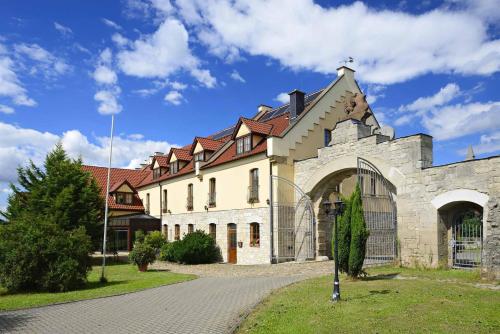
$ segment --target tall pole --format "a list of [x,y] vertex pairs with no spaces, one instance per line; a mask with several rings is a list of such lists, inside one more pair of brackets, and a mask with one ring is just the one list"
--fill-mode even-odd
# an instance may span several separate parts
[[339,283],[338,268],[339,264],[338,255],[338,218],[337,220],[338,214],[337,209],[335,209],[334,212],[335,217],[334,222],[335,226],[334,227],[334,231],[335,235],[334,238],[335,242],[334,247],[334,256],[335,268],[334,287],[333,291],[332,300],[333,301],[335,302],[340,300],[340,290]]
[[110,188],[110,179],[112,159],[113,136],[114,128],[114,114],[112,114],[111,123],[110,147],[107,178],[107,182],[105,198],[105,214],[104,221],[103,244],[103,256],[101,276],[101,280],[105,280],[106,251],[107,232],[108,214],[109,207],[108,203],[108,199]]

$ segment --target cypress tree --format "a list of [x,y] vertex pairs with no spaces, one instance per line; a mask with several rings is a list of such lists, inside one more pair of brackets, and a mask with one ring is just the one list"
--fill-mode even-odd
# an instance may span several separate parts
[[[351,202],[350,198],[344,198],[343,196],[342,200],[344,203],[344,211],[342,215],[338,218],[338,236],[339,266],[339,270],[344,273],[348,273],[349,265],[348,267],[349,259],[350,248],[351,238]],[[332,253],[333,253],[335,238],[332,241]]]
[[348,272],[351,277],[358,277],[363,273],[362,269],[366,251],[366,243],[369,235],[364,218],[361,195],[359,184],[357,184],[351,200],[351,241],[350,246]]

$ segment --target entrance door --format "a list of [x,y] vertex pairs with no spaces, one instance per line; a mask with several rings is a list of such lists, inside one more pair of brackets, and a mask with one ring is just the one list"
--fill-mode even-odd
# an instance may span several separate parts
[[236,264],[237,262],[237,235],[236,224],[232,223],[227,225],[227,245],[228,253],[227,255],[228,259],[228,263],[231,263]]
[[477,267],[481,264],[482,242],[482,216],[472,211],[467,211],[456,216],[453,222],[452,231],[452,243],[453,265],[454,267],[465,268]]

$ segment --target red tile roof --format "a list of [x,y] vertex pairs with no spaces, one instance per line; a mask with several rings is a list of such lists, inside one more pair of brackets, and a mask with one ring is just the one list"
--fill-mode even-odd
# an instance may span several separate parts
[[121,186],[125,184],[129,186],[133,192],[136,192],[135,188],[130,184],[130,182],[125,179],[120,181],[119,181],[114,184],[111,185],[109,193],[112,193],[118,190]]
[[[133,187],[135,187],[141,183],[151,172],[148,167],[136,170],[131,169],[113,168],[111,169],[110,180],[110,190],[116,187],[117,189],[126,180]],[[101,194],[104,198],[106,195],[107,175],[108,169],[105,167],[83,165],[82,169],[92,174],[101,190]],[[113,196],[109,195],[107,196],[109,208],[116,210],[144,211],[144,208],[140,199],[137,194],[134,194],[133,203],[130,205],[116,203]]]
[[177,148],[172,148],[169,155],[169,161],[172,154],[176,154],[175,155],[178,160],[186,161],[190,161],[192,158],[192,154],[191,156],[190,151],[191,145],[189,145],[189,149]]
[[157,161],[159,166],[162,167],[168,167],[168,156],[166,155],[155,155],[153,158],[151,166],[154,166],[154,162]]
[[241,117],[238,122],[234,130],[234,132],[232,138],[234,139],[241,125],[241,124],[245,124],[252,133],[254,133],[264,135],[269,135],[273,126],[272,124],[257,121]]
[[192,145],[191,146],[190,154],[193,155],[194,150],[196,146],[196,142],[200,144],[204,150],[211,151],[216,151],[225,143],[222,141],[209,138],[200,137],[196,137]]

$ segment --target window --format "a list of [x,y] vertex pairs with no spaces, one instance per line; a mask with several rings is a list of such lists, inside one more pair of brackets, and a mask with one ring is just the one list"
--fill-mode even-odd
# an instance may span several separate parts
[[153,179],[156,179],[160,177],[161,175],[161,170],[160,168],[157,168],[153,169]]
[[253,247],[260,247],[260,227],[258,223],[251,223],[250,226],[250,246]]
[[259,199],[259,173],[257,168],[250,170],[249,190],[248,193],[248,202],[253,203],[258,201]]
[[174,239],[176,240],[180,240],[180,226],[179,224],[175,224],[174,229],[175,229],[174,232],[175,234]]
[[163,200],[162,207],[162,211],[163,213],[167,213],[168,211],[168,194],[167,189],[164,189],[163,191],[163,195],[162,202]]
[[246,153],[251,151],[252,145],[251,134],[249,134],[236,140],[236,144],[237,154],[241,154]]
[[148,215],[150,212],[150,195],[148,192],[146,195],[146,207],[145,209],[147,210],[145,210]]
[[216,180],[215,178],[211,178],[209,181],[209,196],[208,201],[209,207],[215,207],[216,205]]
[[187,193],[187,202],[186,207],[188,211],[192,211],[193,209],[193,184],[188,184]]
[[170,163],[170,174],[176,174],[178,171],[178,165],[179,167],[178,161],[175,161]]
[[216,224],[214,223],[210,223],[209,226],[209,234],[215,241],[216,239]]
[[195,162],[200,161],[205,161],[205,156],[204,151],[202,151],[200,152],[195,154],[194,157]]
[[188,233],[193,233],[194,231],[194,225],[192,224],[188,224]]
[[330,145],[330,143],[332,139],[331,134],[331,130],[327,129],[324,129],[324,145],[325,147]]
[[165,224],[163,226],[163,235],[166,240],[168,240],[168,226],[169,225]]
[[132,204],[133,200],[133,194],[131,193],[122,193],[120,192],[115,194],[115,200],[117,204]]

